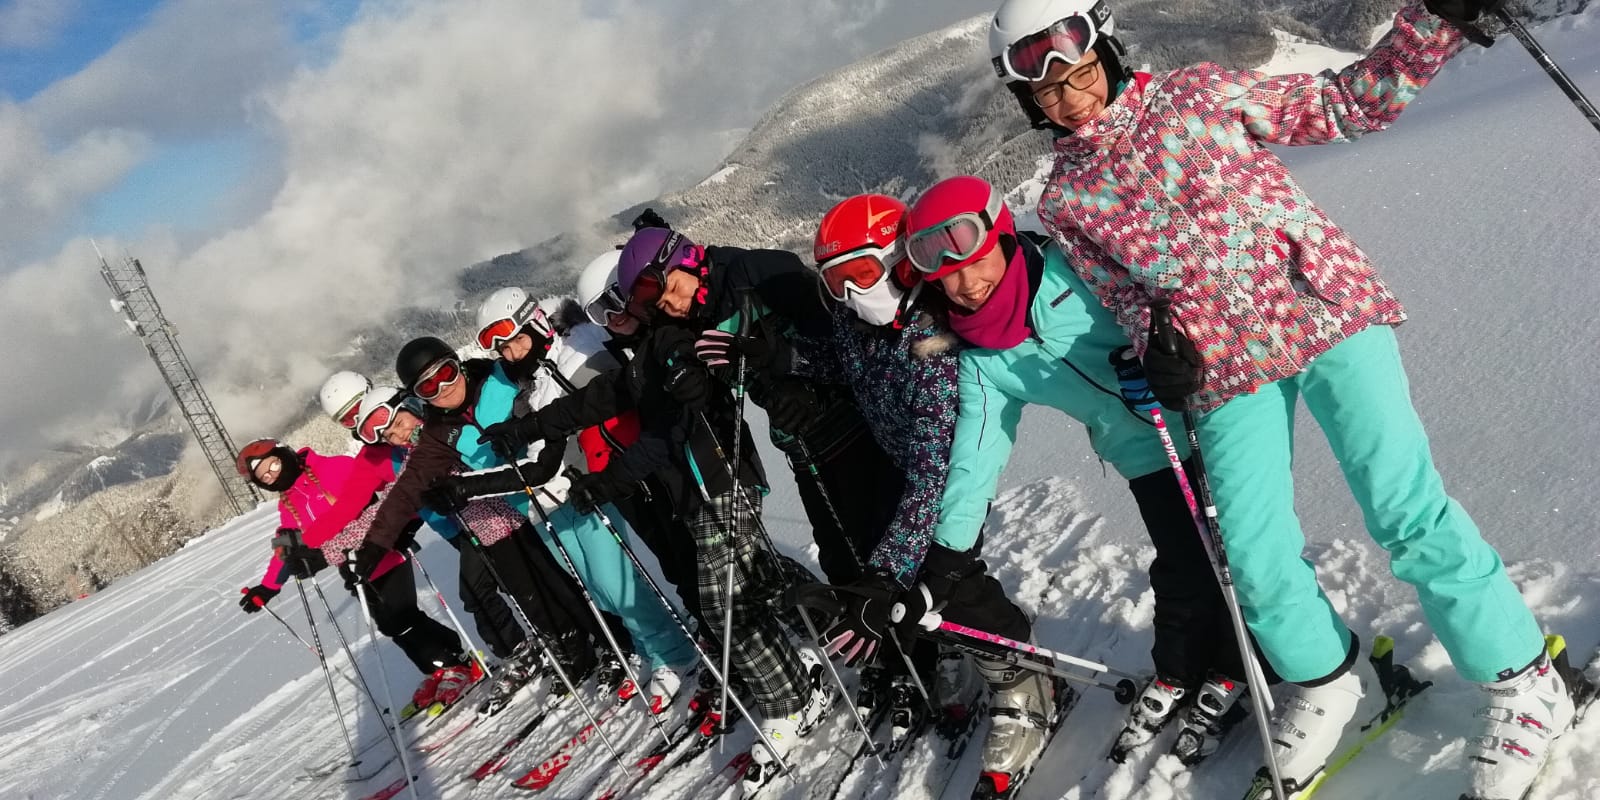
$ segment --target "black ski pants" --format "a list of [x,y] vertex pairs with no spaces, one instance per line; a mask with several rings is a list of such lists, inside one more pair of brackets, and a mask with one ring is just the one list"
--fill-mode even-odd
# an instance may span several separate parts
[[[1153,661],[1158,674],[1192,689],[1199,686],[1212,672],[1241,681],[1246,675],[1225,600],[1207,556],[1201,535],[1172,469],[1164,469],[1128,482],[1157,554],[1148,572],[1155,599]],[[1270,683],[1278,682],[1264,658],[1261,663]]]
[[459,535],[446,540],[459,552],[459,569],[458,576],[459,594],[465,611],[473,617],[476,630],[491,652],[502,659],[509,657],[515,648],[526,640],[526,634],[499,590],[498,586],[477,550],[466,543],[465,537]]
[[456,632],[421,611],[417,604],[416,587],[412,564],[406,563],[387,572],[367,585],[364,591],[367,607],[379,632],[393,640],[425,676],[441,667],[466,663],[465,649]]
[[818,561],[829,582],[836,585],[852,583],[863,576],[862,567],[893,519],[905,486],[904,474],[870,434],[858,436],[847,445],[834,449],[816,465],[817,474],[813,475],[801,456],[792,453],[789,460],[801,500],[819,550]]

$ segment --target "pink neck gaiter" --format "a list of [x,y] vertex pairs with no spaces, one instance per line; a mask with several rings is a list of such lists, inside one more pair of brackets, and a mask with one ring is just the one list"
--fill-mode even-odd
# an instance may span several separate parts
[[1015,249],[1003,277],[983,306],[976,311],[968,312],[952,304],[950,323],[952,330],[963,339],[978,347],[993,349],[1008,349],[1022,343],[1031,332],[1027,322],[1030,289],[1025,258],[1020,247]]

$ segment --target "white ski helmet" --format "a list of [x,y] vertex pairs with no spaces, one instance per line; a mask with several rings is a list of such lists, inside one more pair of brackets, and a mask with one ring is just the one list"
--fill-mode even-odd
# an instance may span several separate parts
[[501,342],[514,337],[526,327],[531,329],[528,333],[548,340],[554,337],[554,331],[544,312],[525,290],[517,287],[506,287],[494,292],[481,304],[477,314],[477,344],[485,350],[494,351]]
[[594,259],[580,272],[576,287],[576,297],[589,321],[604,327],[610,314],[617,313],[625,309],[626,305],[615,288],[621,251],[613,249],[607,251]]
[[[376,444],[382,440],[382,434],[392,423],[395,415],[400,408],[405,407],[404,401],[411,397],[397,386],[379,385],[368,390],[360,402],[354,434],[359,439],[369,444]],[[369,439],[363,435],[366,421],[373,414],[383,407],[389,408],[387,418],[379,422],[376,435]]]
[[319,402],[325,414],[348,429],[354,426],[355,419],[354,415],[362,398],[371,388],[370,380],[361,374],[350,371],[341,371],[335,373],[325,380],[319,392]]
[[1042,79],[1052,63],[1075,64],[1092,50],[1098,52],[1105,66],[1108,83],[1113,89],[1128,76],[1121,59],[1126,51],[1115,36],[1115,18],[1106,0],[1005,0],[995,14],[990,27],[989,46],[991,61],[997,75],[1016,96],[1033,127],[1059,130],[1034,103],[1029,83]]

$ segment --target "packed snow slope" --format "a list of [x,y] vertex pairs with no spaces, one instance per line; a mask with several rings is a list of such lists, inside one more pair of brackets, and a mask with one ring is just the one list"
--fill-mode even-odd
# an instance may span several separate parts
[[[1416,399],[1450,489],[1473,512],[1543,622],[1585,657],[1600,640],[1600,580],[1593,520],[1600,517],[1593,357],[1600,282],[1591,271],[1600,243],[1600,140],[1513,41],[1457,59],[1392,131],[1352,145],[1285,152],[1301,181],[1374,256],[1412,313],[1401,334]],[[367,782],[313,781],[307,774],[337,761],[344,747],[316,661],[265,613],[247,617],[237,611],[238,588],[258,578],[275,517],[261,508],[191,543],[179,553],[0,639],[0,798],[122,800],[364,796],[399,777],[393,764]],[[1103,473],[1076,427],[1052,411],[1030,413],[990,524],[986,555],[1008,587],[1039,617],[1037,637],[1048,646],[1136,670],[1147,667],[1152,608],[1143,571],[1152,554],[1120,481]],[[1315,428],[1303,419],[1296,473],[1312,559],[1330,594],[1358,633],[1394,635],[1399,657],[1436,684],[1393,733],[1318,796],[1326,799],[1455,797],[1462,785],[1459,754],[1479,695],[1458,680],[1422,620],[1412,591],[1390,578]],[[1092,692],[1074,711],[1023,795],[1030,798],[1228,798],[1240,796],[1258,762],[1256,739],[1245,725],[1215,758],[1190,773],[1155,757],[1112,770],[1100,757],[1123,712],[1107,695]],[[525,797],[500,777],[477,785],[462,778],[532,713],[532,691],[501,715],[471,729],[420,765],[422,798]],[[1592,718],[1561,743],[1537,799],[1600,797],[1600,719]],[[1581,85],[1600,96],[1599,12],[1536,30]],[[849,797],[938,798],[931,745],[925,741],[886,774],[865,773],[847,786]],[[321,580],[370,681],[381,656],[397,698],[419,678],[392,646],[369,651],[354,604],[326,574]],[[710,752],[649,789],[650,798],[712,796],[702,778],[750,741],[741,730],[724,753]],[[546,796],[595,797],[616,770],[592,742]],[[513,778],[538,763],[579,726],[570,707],[546,723],[504,771]],[[766,518],[785,548],[807,553],[793,488],[780,480]],[[794,759],[803,776],[852,737],[842,714],[802,745]],[[341,679],[337,690],[357,739],[379,741],[379,719]],[[607,726],[630,754],[643,753],[653,735],[630,709]],[[432,539],[421,554],[448,597],[455,598],[453,553]],[[305,620],[291,589],[271,604],[304,636]],[[977,768],[968,753],[949,796],[963,796]],[[785,783],[770,798],[802,798],[803,786]],[[366,759],[377,768],[384,748],[376,745]]]

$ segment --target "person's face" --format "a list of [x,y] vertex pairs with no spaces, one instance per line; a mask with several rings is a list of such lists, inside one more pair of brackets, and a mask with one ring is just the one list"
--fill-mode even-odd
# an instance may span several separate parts
[[694,296],[699,287],[699,279],[686,270],[674,269],[666,275],[667,282],[666,289],[656,303],[657,309],[676,319],[683,319],[687,317],[691,309]]
[[254,478],[260,484],[269,485],[278,479],[282,469],[281,459],[275,455],[269,455],[259,460],[252,472]]
[[606,327],[608,331],[619,336],[631,336],[637,332],[641,325],[641,321],[630,313],[625,312],[608,315]]
[[467,382],[464,370],[458,376],[455,381],[441,388],[440,392],[432,399],[427,401],[430,405],[447,411],[457,409],[465,402],[467,395]]
[[1004,276],[1007,264],[1003,248],[997,244],[989,252],[964,268],[941,277],[939,281],[942,290],[952,302],[969,311],[976,311],[982,307]]
[[1029,85],[1035,102],[1047,118],[1055,124],[1069,130],[1075,130],[1097,117],[1106,108],[1109,91],[1106,73],[1098,53],[1091,52],[1076,64],[1070,65],[1057,61],[1052,62],[1044,78]]
[[499,345],[498,350],[499,355],[506,361],[514,364],[519,362],[531,352],[532,346],[532,338],[527,332],[522,332]]
[[388,444],[395,446],[404,446],[410,443],[415,432],[421,425],[422,420],[410,412],[402,409],[397,412],[395,418],[384,432],[383,437]]

